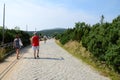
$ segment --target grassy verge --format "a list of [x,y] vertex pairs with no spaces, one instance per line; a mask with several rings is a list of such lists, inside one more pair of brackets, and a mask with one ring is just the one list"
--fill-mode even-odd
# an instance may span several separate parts
[[11,47],[2,48],[1,46],[0,51],[0,62],[3,62],[5,59],[6,58],[10,55],[8,53],[14,49],[10,46]]
[[108,77],[112,79],[110,80],[120,80],[120,74],[119,74],[114,71],[113,71],[107,67],[107,65],[103,62],[98,61],[95,57],[93,57],[91,53],[85,49],[82,45],[83,44],[76,41],[70,41],[64,45],[63,45],[58,41],[56,41],[57,44],[66,50],[71,54],[79,59],[80,59],[86,63],[90,65],[100,73],[100,74]]
[[3,48],[0,48],[0,61],[1,63],[4,59],[4,56],[6,52],[7,51]]

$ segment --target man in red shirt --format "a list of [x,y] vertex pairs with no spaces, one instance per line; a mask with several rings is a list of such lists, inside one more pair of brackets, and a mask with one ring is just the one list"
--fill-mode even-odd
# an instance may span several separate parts
[[34,32],[34,35],[31,40],[32,48],[34,51],[34,57],[36,60],[36,55],[39,59],[39,35],[38,37],[37,32]]

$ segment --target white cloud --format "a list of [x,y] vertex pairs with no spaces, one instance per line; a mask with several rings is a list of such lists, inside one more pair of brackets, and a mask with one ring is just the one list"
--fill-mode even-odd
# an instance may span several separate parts
[[[92,23],[93,25],[93,20],[95,21],[97,20],[94,20],[95,17],[88,14],[83,11],[79,11],[75,10],[74,11],[66,8],[62,6],[58,6],[54,5],[55,6],[45,5],[37,5],[28,1],[20,0],[18,0],[14,2],[7,2],[6,5],[6,26],[11,29],[12,28],[16,27],[14,26],[18,26],[23,30],[27,29],[26,28],[26,25],[28,25],[28,30],[34,30],[36,28],[37,30],[48,29],[58,27],[66,28],[70,27],[74,27],[74,23],[80,21],[85,21],[87,23]],[[2,18],[1,20],[2,16],[1,17],[2,13],[2,12],[0,10],[0,25],[2,25]],[[3,4],[0,4],[0,6],[3,6]],[[1,7],[0,9],[2,9]]]

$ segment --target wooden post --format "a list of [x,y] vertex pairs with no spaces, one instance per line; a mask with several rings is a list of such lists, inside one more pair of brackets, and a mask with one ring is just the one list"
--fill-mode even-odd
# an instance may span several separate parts
[[3,33],[2,44],[4,44],[4,34],[5,22],[5,5],[4,3],[3,12],[3,31],[2,35]]

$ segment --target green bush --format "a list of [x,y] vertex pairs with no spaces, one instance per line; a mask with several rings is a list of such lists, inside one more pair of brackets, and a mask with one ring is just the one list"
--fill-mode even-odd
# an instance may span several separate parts
[[114,70],[120,73],[120,46],[114,45],[110,45],[112,46],[109,46],[107,51],[106,52],[105,59],[107,64],[113,67]]
[[103,61],[107,64],[113,68],[113,70],[114,70],[120,73],[120,16],[119,16],[113,20],[112,23],[107,23],[109,22],[103,23],[98,23],[92,26],[88,25],[83,22],[81,22],[75,23],[75,27],[73,29],[69,29],[63,33],[64,34],[59,35],[60,42],[63,44],[67,43],[70,40],[82,41],[82,45],[94,55],[94,57],[96,57],[99,61],[103,62]]
[[72,29],[68,29],[68,30],[61,34],[60,42],[63,44],[67,43],[70,39],[71,41],[73,37],[72,33],[73,35],[73,30]]

